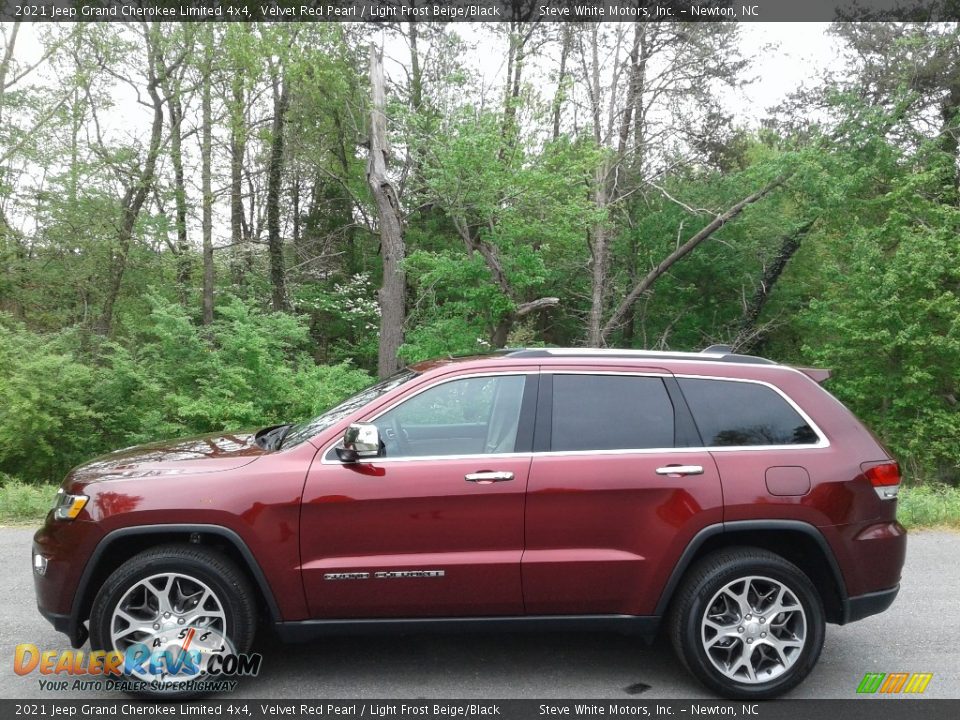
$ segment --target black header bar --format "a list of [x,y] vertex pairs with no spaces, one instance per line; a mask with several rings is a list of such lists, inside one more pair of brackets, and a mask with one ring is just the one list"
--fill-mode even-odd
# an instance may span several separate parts
[[0,20],[34,22],[112,21],[265,21],[388,22],[604,22],[663,21],[698,22],[723,21],[756,22],[786,22],[904,20],[923,22],[960,20],[960,3],[955,0],[413,0],[34,0],[0,0]]
[[627,699],[556,700],[439,699],[304,699],[264,700],[233,697],[205,701],[161,702],[142,702],[120,696],[115,700],[0,700],[0,710],[4,717],[61,718],[189,718],[208,717],[259,720],[286,718],[293,720],[521,720],[594,720],[598,718],[618,720],[685,720],[707,716],[733,717],[742,720],[806,720],[812,717],[842,717],[847,720],[953,720],[960,712],[960,700],[880,699],[747,701]]

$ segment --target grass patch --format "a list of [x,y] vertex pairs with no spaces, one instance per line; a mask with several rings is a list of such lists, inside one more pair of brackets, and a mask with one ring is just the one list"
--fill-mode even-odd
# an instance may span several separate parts
[[0,520],[2,524],[16,523],[21,524],[41,522],[50,508],[58,486],[54,484],[29,485],[7,477],[0,474]]
[[922,528],[945,527],[960,529],[960,488],[942,485],[930,484],[902,488],[900,492],[897,515],[900,522],[909,529]]

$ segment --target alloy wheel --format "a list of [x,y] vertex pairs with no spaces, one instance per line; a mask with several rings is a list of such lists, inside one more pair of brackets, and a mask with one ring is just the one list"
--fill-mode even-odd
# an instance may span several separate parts
[[[138,581],[125,592],[113,611],[110,623],[110,637],[114,649],[122,653],[138,646],[144,646],[157,655],[167,654],[171,662],[176,662],[181,653],[191,652],[202,673],[211,654],[228,651],[226,644],[226,616],[223,603],[217,595],[207,584],[196,578],[182,573],[170,572],[148,576]],[[170,674],[165,663],[140,664],[141,669],[132,673],[144,680],[161,679],[171,681],[191,679],[189,675]]]
[[739,683],[752,684],[765,683],[782,675],[796,663],[804,648],[807,636],[807,617],[795,593],[784,583],[765,576],[746,576],[728,583],[716,593],[707,605],[701,623],[701,641],[705,652],[712,665],[726,677]]

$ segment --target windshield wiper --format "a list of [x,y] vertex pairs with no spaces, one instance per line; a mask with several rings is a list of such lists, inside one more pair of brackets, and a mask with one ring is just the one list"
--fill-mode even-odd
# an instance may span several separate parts
[[261,447],[267,450],[275,450],[279,448],[283,439],[293,426],[290,424],[285,424],[266,428],[258,432],[255,437],[255,442]]

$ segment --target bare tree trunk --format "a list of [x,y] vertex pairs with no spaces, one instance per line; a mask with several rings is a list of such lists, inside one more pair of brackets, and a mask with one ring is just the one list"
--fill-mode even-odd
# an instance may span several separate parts
[[[156,52],[159,65],[158,82],[168,112],[170,147],[170,157],[174,179],[175,223],[176,239],[173,248],[176,258],[176,285],[181,304],[187,306],[192,266],[188,237],[187,220],[187,200],[183,156],[183,123],[185,115],[181,93],[183,85],[183,62],[188,52],[192,52],[192,33],[186,32],[182,36],[170,34],[167,38],[161,37]],[[166,55],[166,40],[172,37],[179,37],[184,44],[177,56],[168,59]]]
[[[9,39],[4,32],[4,40],[6,40],[6,47],[2,59],[0,59],[0,122],[2,122],[4,106],[5,93],[7,86],[7,78],[12,62],[15,48],[20,27],[20,21],[12,23]],[[13,235],[1,207],[0,209],[0,240],[2,240],[8,235]],[[22,312],[22,306],[18,303],[19,310]]]
[[737,335],[731,345],[736,351],[748,351],[760,343],[762,333],[758,333],[757,322],[764,307],[774,287],[790,260],[800,247],[802,239],[809,232],[816,219],[807,222],[782,238],[779,249],[770,263],[766,266],[753,296],[744,309]]
[[419,32],[416,21],[409,21],[409,38],[411,67],[410,80],[410,101],[411,107],[414,112],[418,112],[421,108],[423,99],[423,81],[418,44]]
[[[638,267],[637,256],[639,252],[639,244],[635,232],[630,232],[628,252],[624,262],[628,284],[631,288],[638,282]],[[623,323],[623,329],[621,338],[623,346],[629,348],[634,346],[636,334],[636,307],[634,303],[626,312]]]
[[[593,203],[598,210],[605,211],[624,193],[623,182],[631,132],[635,128],[634,118],[642,101],[646,68],[646,52],[643,48],[646,29],[645,23],[637,22],[635,26],[632,45],[629,55],[629,77],[626,100],[620,113],[616,141],[616,154],[608,157],[597,169],[594,180]],[[608,226],[601,220],[592,228],[589,239],[592,260],[591,269],[591,304],[587,326],[587,343],[591,348],[606,345],[607,335],[602,329],[608,290],[608,277],[610,233]],[[591,30],[591,53],[590,82],[595,141],[598,147],[613,143],[612,130],[616,123],[615,104],[611,101],[607,122],[608,131],[606,139],[601,128],[601,105],[602,89],[600,75],[599,36],[594,26]],[[632,317],[626,321],[631,335],[633,331]],[[642,141],[639,136],[634,139],[639,146]],[[627,311],[632,314],[632,304]]]
[[552,102],[553,122],[552,138],[555,142],[559,138],[563,103],[566,96],[566,90],[565,86],[567,74],[567,63],[571,48],[572,40],[572,32],[568,23],[560,23],[561,39],[561,54],[558,75],[557,88]]
[[284,164],[284,131],[289,100],[288,91],[289,86],[282,76],[282,68],[273,79],[274,105],[268,174],[266,208],[268,239],[268,251],[270,267],[272,307],[274,311],[287,311],[290,307],[287,295],[283,246],[280,218],[280,203],[283,168]]
[[94,330],[103,335],[109,335],[112,328],[114,307],[120,292],[136,222],[153,184],[157,160],[161,144],[163,125],[163,103],[158,91],[158,61],[155,45],[160,24],[154,22],[150,30],[143,24],[143,33],[146,45],[148,69],[147,90],[151,99],[153,114],[150,142],[142,169],[128,187],[122,202],[122,215],[114,252],[109,266],[106,293],[101,313]]
[[504,140],[499,152],[499,159],[503,159],[509,151],[515,147],[518,133],[517,113],[528,43],[538,24],[519,21],[512,21],[510,25],[507,73],[501,134]]
[[942,150],[950,157],[951,161],[947,175],[947,186],[951,188],[951,199],[955,201],[960,190],[960,173],[958,173],[958,154],[960,154],[960,129],[957,116],[960,111],[960,73],[953,75],[948,92],[941,105],[940,111],[942,123],[939,143]]
[[[608,230],[603,217],[594,224],[589,233],[589,247],[591,254],[591,304],[588,320],[587,344],[591,347],[600,347],[605,339],[601,332],[606,292],[608,241]],[[590,89],[594,139],[597,147],[602,149],[604,142],[600,113],[601,101],[601,91],[599,45],[598,29],[595,24],[591,28],[591,64]],[[610,167],[604,159],[595,170],[593,194],[593,201],[597,210],[605,211],[609,201],[607,183]]]
[[639,54],[631,79],[637,83],[632,87],[632,106],[634,130],[634,149],[630,165],[638,179],[642,179],[645,175],[646,170],[648,138],[646,116],[647,118],[646,95],[648,88],[648,64],[654,52],[654,47],[656,43],[655,30],[648,33],[649,27],[645,22],[637,27]]
[[[592,258],[591,267],[591,304],[588,320],[588,331],[587,344],[591,347],[599,347],[604,344],[605,338],[601,331],[605,304],[607,278],[608,228],[602,218],[591,228],[589,244]],[[594,204],[598,210],[605,210],[608,204],[607,185],[608,164],[602,161],[595,172],[593,198]]]
[[292,226],[292,242],[295,253],[295,256],[299,258],[302,251],[302,221],[301,210],[302,176],[299,168],[296,168],[291,179],[291,204]]
[[509,338],[509,334],[517,321],[532,313],[550,308],[559,304],[559,297],[544,297],[518,306],[515,310],[504,315],[496,327],[491,338],[492,347],[499,349],[505,347]]
[[377,204],[383,268],[383,277],[378,296],[381,317],[378,353],[378,373],[381,378],[391,375],[399,368],[398,352],[404,337],[406,280],[402,264],[405,253],[401,214],[396,190],[386,175],[386,164],[389,147],[386,131],[385,99],[385,85],[381,53],[371,44],[370,53],[371,113],[370,122],[370,144],[367,168],[367,181]]
[[184,115],[181,102],[175,88],[168,91],[167,100],[170,129],[170,153],[174,176],[175,212],[177,268],[177,287],[181,303],[186,306],[191,272],[191,262],[187,230],[187,215],[186,192],[182,148],[182,123]]
[[756,192],[742,199],[716,217],[682,245],[677,248],[646,274],[631,290],[618,306],[601,330],[601,341],[605,342],[611,333],[620,326],[628,309],[675,263],[687,255],[726,224],[737,217],[747,207],[757,202],[782,185],[788,179],[789,175],[781,175]]
[[640,42],[642,33],[641,23],[636,23],[634,38],[629,58],[631,71],[628,86],[626,102],[620,117],[617,148],[618,160],[622,160],[626,152],[631,129],[634,108],[640,83],[640,79],[638,75]]
[[230,192],[231,252],[233,257],[232,268],[235,284],[242,285],[246,282],[245,277],[250,268],[250,253],[246,243],[248,239],[244,229],[243,178],[243,167],[246,151],[246,135],[244,105],[245,101],[242,79],[236,73],[231,80],[230,137]]
[[211,32],[206,37],[204,52],[204,64],[201,93],[202,130],[201,139],[202,228],[203,257],[202,322],[204,326],[212,324],[214,315],[214,272],[212,234],[212,213],[213,203],[212,180],[212,125],[211,78],[213,55],[213,37]]
[[6,46],[2,60],[0,60],[0,122],[2,122],[3,114],[5,92],[7,87],[7,76],[11,65],[14,52],[20,27],[20,20],[12,23],[10,38],[5,38]]
[[[514,303],[514,293],[504,270],[495,246],[485,241],[471,231],[465,220],[455,216],[451,218],[469,254],[476,252],[480,254],[489,270],[492,282],[508,300]],[[517,321],[534,312],[548,309],[559,304],[559,297],[546,297],[519,304],[511,311],[504,314],[497,322],[491,335],[491,343],[494,348],[501,348],[505,346],[510,332]]]
[[[621,122],[618,155],[620,162],[629,169],[630,175],[638,181],[642,181],[644,175],[646,140],[646,126],[644,108],[644,94],[646,90],[647,66],[650,55],[646,22],[636,24],[633,47],[631,53],[632,66],[629,87],[629,100]],[[638,265],[639,241],[635,232],[631,232],[629,238],[629,248],[625,263],[628,286],[633,287],[638,281]],[[633,347],[636,334],[636,304],[628,308],[623,323],[622,341],[624,346]],[[633,148],[629,162],[624,162],[629,142],[630,124],[633,124]]]
[[507,128],[507,124],[512,115],[510,109],[512,102],[512,97],[511,93],[512,89],[513,71],[516,53],[516,40],[514,32],[514,22],[508,26],[508,52],[506,70],[506,77],[504,91],[504,113],[502,131],[506,136]]

